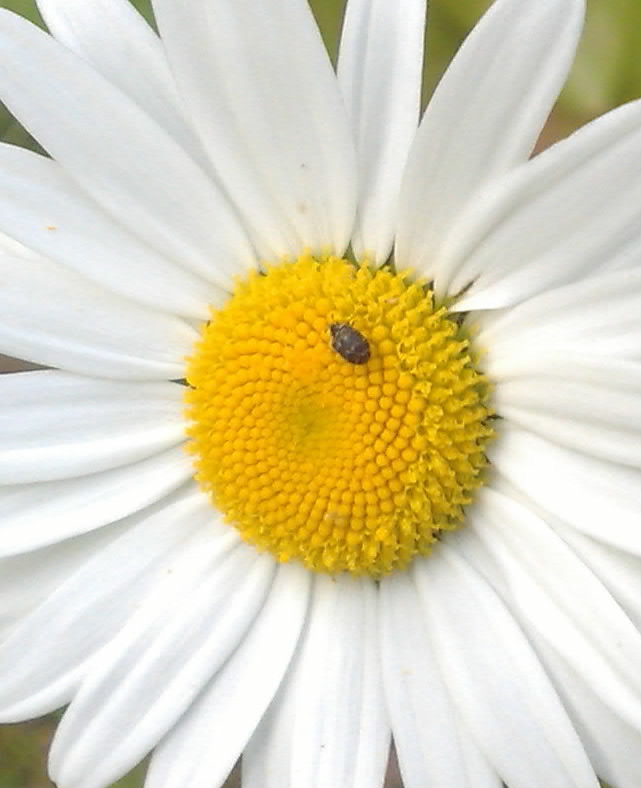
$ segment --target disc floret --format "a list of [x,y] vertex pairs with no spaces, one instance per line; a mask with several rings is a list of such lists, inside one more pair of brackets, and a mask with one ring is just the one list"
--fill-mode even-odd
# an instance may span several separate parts
[[[482,484],[486,444],[493,432],[488,423],[487,382],[473,364],[469,340],[444,307],[435,308],[431,291],[424,284],[388,269],[375,269],[333,257],[320,260],[304,254],[300,259],[271,266],[240,281],[224,308],[212,312],[187,368],[187,406],[189,447],[195,458],[196,479],[245,540],[285,561],[296,559],[312,570],[331,573],[344,571],[377,577],[406,566],[417,554],[428,554],[440,532],[458,527],[474,490]],[[367,342],[368,360],[357,362],[336,350],[331,326],[347,326]]]

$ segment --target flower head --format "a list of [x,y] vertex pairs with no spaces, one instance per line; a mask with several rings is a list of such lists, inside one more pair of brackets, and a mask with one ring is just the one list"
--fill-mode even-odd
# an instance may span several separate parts
[[152,750],[146,788],[219,786],[240,754],[248,788],[380,788],[393,736],[405,786],[597,786],[597,775],[623,788],[638,785],[641,720],[639,571],[641,271],[638,264],[641,104],[623,106],[530,160],[529,155],[571,63],[583,16],[582,0],[497,0],[459,51],[418,123],[425,1],[348,0],[336,74],[332,68],[305,0],[154,0],[158,37],[125,0],[39,0],[51,37],[6,11],[0,12],[0,97],[52,157],[0,145],[0,350],[51,368],[1,378],[0,530],[0,719],[22,720],[68,704],[52,746],[49,771],[60,788],[104,788]]

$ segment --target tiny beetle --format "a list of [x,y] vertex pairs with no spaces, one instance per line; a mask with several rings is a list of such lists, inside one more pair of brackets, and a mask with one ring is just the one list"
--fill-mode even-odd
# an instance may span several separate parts
[[329,326],[331,337],[331,346],[339,355],[347,361],[353,364],[364,364],[370,359],[370,348],[367,339],[361,334],[347,323],[334,323]]

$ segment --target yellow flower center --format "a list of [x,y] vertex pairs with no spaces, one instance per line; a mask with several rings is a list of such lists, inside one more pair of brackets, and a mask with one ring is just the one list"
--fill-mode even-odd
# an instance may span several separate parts
[[305,255],[294,262],[285,262],[248,275],[221,310],[213,310],[187,367],[187,407],[189,446],[195,457],[196,479],[245,540],[272,553],[278,561],[298,560],[311,570],[332,573],[343,571],[377,577],[406,566],[416,554],[428,554],[439,533],[459,525],[473,490],[481,485],[485,445],[493,431],[488,424],[487,383],[473,365],[468,340],[445,308],[435,308],[430,289],[404,275],[332,257],[320,260]]

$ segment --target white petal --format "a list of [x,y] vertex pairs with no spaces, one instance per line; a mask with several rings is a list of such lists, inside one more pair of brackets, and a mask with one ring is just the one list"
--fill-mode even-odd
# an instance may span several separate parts
[[448,246],[448,263],[454,275],[448,287],[451,294],[468,288],[456,307],[462,310],[497,308],[512,305],[546,290],[572,281],[589,271],[596,270],[622,247],[638,242],[641,216],[641,170],[637,165],[641,158],[641,102],[634,102],[611,112],[587,125],[567,139],[551,147],[517,170],[481,200],[461,224],[457,236]]
[[575,725],[597,774],[610,785],[619,788],[637,788],[641,783],[641,733],[630,726],[596,696],[591,686],[580,678],[571,667],[550,648],[536,641],[536,648],[540,653],[550,676],[557,686],[568,712],[575,721]]
[[192,350],[198,334],[182,320],[150,309],[110,293],[63,267],[40,258],[10,256],[0,253],[0,315],[0,352],[47,366],[57,366],[72,372],[97,376],[137,379],[178,379],[184,377],[183,360]]
[[560,354],[547,350],[538,357],[521,356],[512,368],[510,376],[497,376],[488,371],[494,386],[492,406],[501,417],[554,442],[612,462],[641,467],[641,365],[637,362]]
[[156,502],[176,489],[192,475],[192,464],[183,447],[179,446],[137,463],[91,475],[68,480],[0,487],[0,558],[26,552],[85,533],[132,514]]
[[560,353],[636,359],[641,359],[641,272],[638,268],[596,275],[539,295],[512,308],[502,311],[499,316],[489,321],[482,315],[476,317],[482,327],[474,343],[487,352],[486,367],[490,375],[507,376],[515,365],[520,371],[523,367],[521,359],[539,355],[549,347]]
[[597,787],[597,782],[580,742],[560,701],[539,661],[521,630],[492,589],[444,542],[427,562],[415,564],[412,574],[418,588],[436,655],[448,687],[462,716],[488,759],[511,788]]
[[641,532],[639,526],[639,513],[641,509],[641,472],[635,469],[606,462],[560,447],[528,432],[501,422],[499,437],[489,447],[488,456],[498,472],[519,491],[556,517],[582,532],[634,555],[641,556]]
[[179,4],[171,0],[154,0],[154,10],[172,68],[202,142],[234,203],[242,214],[261,255],[272,258],[299,254],[305,246],[313,252],[343,252],[349,240],[355,209],[355,168],[353,146],[335,77],[306,0],[273,0],[267,5],[248,0],[193,0]]
[[0,254],[19,257],[24,257],[30,259],[37,259],[38,255],[28,248],[11,237],[0,231]]
[[354,131],[359,169],[359,206],[353,243],[357,256],[366,256],[379,264],[385,262],[391,252],[396,225],[397,205],[402,176],[410,147],[417,130],[420,104],[426,0],[411,0],[401,3],[391,3],[387,0],[350,0],[346,8],[338,61],[338,77]]
[[519,503],[497,492],[485,488],[471,517],[475,530],[497,562],[506,586],[506,594],[519,619],[525,618],[547,643],[556,651],[605,699],[630,723],[641,727],[641,678],[638,667],[641,662],[641,635],[597,578],[561,539],[537,516]]
[[127,0],[37,0],[39,10],[52,34],[67,47],[75,51],[115,85],[134,100],[187,150],[198,154],[198,144],[192,131],[186,123],[177,92],[160,40],[141,16]]
[[208,687],[154,751],[145,782],[145,788],[211,788],[222,784],[239,756],[277,690],[297,644],[306,616],[311,575],[298,565],[279,565],[273,586],[265,603],[242,643],[211,681]]
[[551,522],[552,526],[569,545],[581,560],[596,575],[641,632],[641,559],[603,544],[573,529],[566,527],[559,527],[559,523]]
[[500,788],[502,782],[481,753],[462,722],[443,680],[440,669],[435,659],[416,590],[407,574],[397,574],[381,581],[382,666],[387,705],[391,718],[394,741],[405,788],[423,788],[427,785],[442,788]]
[[25,245],[56,262],[69,267],[96,283],[118,294],[163,311],[199,318],[207,318],[207,304],[220,302],[224,292],[147,246],[110,217],[85,195],[56,162],[12,145],[0,144],[0,189],[5,197],[0,204],[0,229]]
[[627,238],[623,239],[620,245],[615,249],[604,259],[600,263],[598,272],[622,270],[628,268],[636,268],[641,258],[641,236],[638,232],[638,224],[631,229]]
[[105,546],[118,537],[127,524],[126,522],[85,534],[69,540],[22,555],[0,559],[0,626],[3,632],[2,639],[10,629],[29,614],[31,610],[71,576],[82,565],[86,563]]
[[389,730],[384,711],[377,642],[377,592],[373,582],[342,576],[331,578],[318,575],[315,579],[314,595],[307,629],[287,678],[249,744],[243,758],[243,785],[247,788],[324,788],[331,785],[346,788],[379,788],[383,783],[389,748]]
[[399,228],[396,255],[400,266],[410,266],[429,276],[436,276],[436,286],[442,294],[441,277],[448,274],[446,259],[440,260],[441,249],[457,218],[486,185],[527,158],[564,81],[571,63],[582,24],[584,7],[582,0],[524,3],[520,0],[497,0],[465,41],[440,83],[427,109],[408,163],[401,195]]
[[273,580],[276,565],[270,555],[259,555],[250,547],[243,544],[221,556],[221,541],[212,540],[206,529],[200,528],[199,538],[170,574],[161,579],[118,635],[101,652],[58,727],[50,753],[50,776],[54,782],[79,788],[105,788],[133,767],[168,732],[196,698],[211,677],[227,660],[241,641],[263,604]]
[[184,426],[181,411],[182,386],[169,383],[128,383],[89,379],[54,371],[35,371],[0,376],[0,392],[3,406],[0,410],[0,433],[4,437],[0,456],[0,484],[49,481],[85,475],[131,463],[156,454],[184,440]]
[[216,525],[215,517],[200,492],[177,496],[169,505],[165,503],[127,521],[115,531],[121,535],[88,560],[12,630],[10,635],[0,648],[0,711],[3,721],[15,721],[43,714],[69,701],[84,676],[93,670],[92,658],[119,631],[147,593],[153,593],[159,579],[170,572],[185,552],[191,548],[198,531],[205,533],[211,527],[212,541],[228,540],[231,529]]
[[0,97],[16,117],[97,203],[154,249],[224,287],[229,285],[234,274],[253,263],[253,254],[235,215],[213,183],[183,150],[140,108],[80,58],[18,16],[2,10],[0,14],[0,45],[3,55],[0,65]]
[[[590,683],[586,683],[565,660],[550,646],[526,617],[521,615],[517,607],[516,612],[520,619],[520,623],[540,658],[559,694],[590,759],[596,773],[617,788],[637,788],[641,775],[641,763],[638,756],[641,746],[641,733],[623,721],[619,715],[608,706],[608,700],[601,701],[594,692]],[[455,549],[462,549],[470,561],[500,593],[508,606],[514,607],[513,594],[499,565],[472,528],[449,535],[447,539],[455,544]]]

